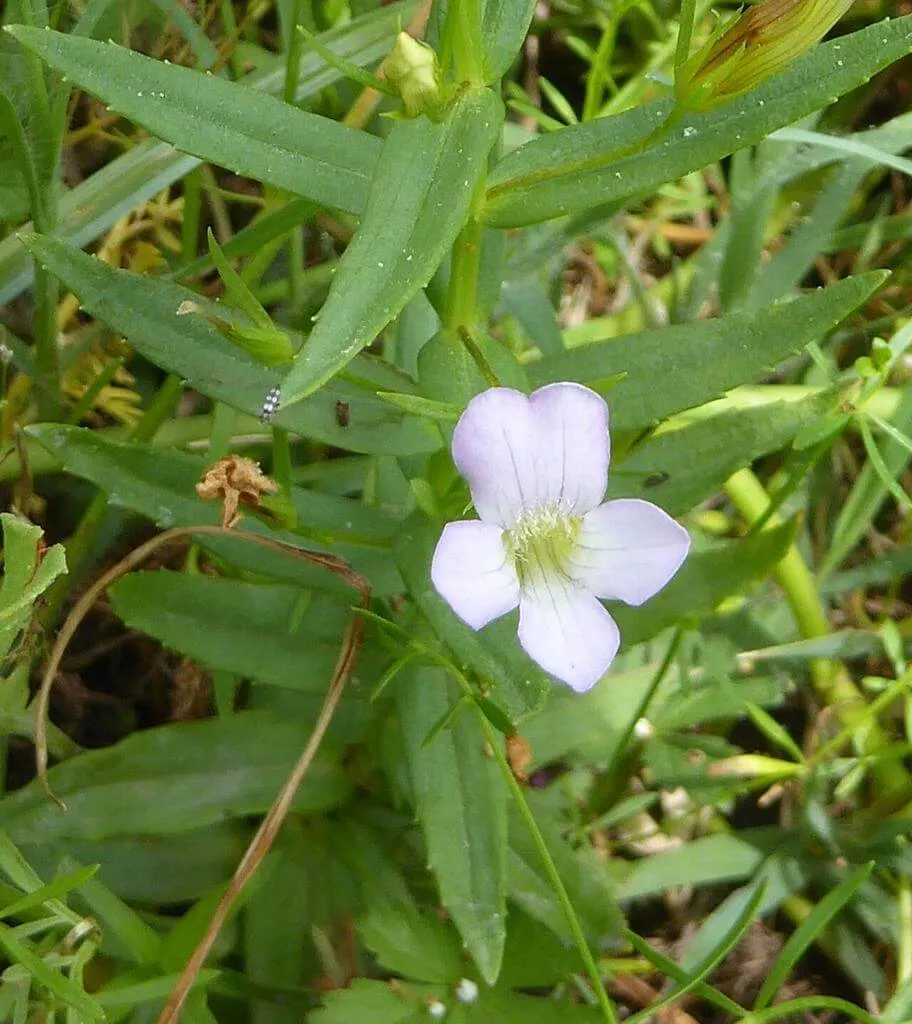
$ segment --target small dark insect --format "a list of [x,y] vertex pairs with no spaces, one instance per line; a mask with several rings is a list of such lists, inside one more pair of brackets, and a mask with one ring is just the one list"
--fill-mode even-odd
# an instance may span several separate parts
[[350,420],[350,404],[341,400],[337,400],[335,404],[335,415],[336,423],[341,427],[348,427]]
[[279,387],[275,386],[269,391],[264,400],[260,414],[260,422],[265,424],[271,420],[278,408],[281,400],[281,392]]
[[658,486],[668,481],[669,477],[668,473],[664,471],[659,471],[648,476],[643,483],[644,488],[650,488]]

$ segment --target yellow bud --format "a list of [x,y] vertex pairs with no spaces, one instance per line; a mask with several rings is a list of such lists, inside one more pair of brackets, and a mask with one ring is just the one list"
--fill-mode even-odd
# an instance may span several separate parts
[[707,109],[738,95],[769,78],[818,42],[850,7],[854,0],[761,0],[718,33],[684,64],[676,82],[676,90],[680,107],[692,110]]
[[438,107],[441,97],[440,69],[437,55],[431,47],[415,39],[406,32],[400,32],[393,48],[383,65],[385,76],[401,98],[408,118],[431,113]]

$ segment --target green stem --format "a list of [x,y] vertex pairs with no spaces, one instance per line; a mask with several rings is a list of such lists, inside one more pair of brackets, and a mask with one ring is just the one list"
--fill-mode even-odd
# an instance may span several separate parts
[[292,462],[288,431],[278,427],[273,427],[273,447],[272,476],[287,495],[291,495],[292,477]]
[[[62,407],[60,400],[60,373],[56,317],[60,283],[35,259],[33,291],[35,302],[33,333],[35,352],[35,378],[40,418],[45,421],[57,421],[61,419]],[[56,222],[56,175],[53,170],[48,171],[44,181],[38,159],[13,106],[6,96],[0,93],[0,126],[9,137],[14,159],[18,164],[27,186],[30,210],[36,230],[44,235],[52,232]],[[33,89],[44,90],[44,82],[39,73]],[[41,108],[41,104],[36,101],[36,107]]]
[[35,308],[33,329],[35,348],[36,379],[39,418],[45,422],[56,422],[62,419],[62,404],[60,398],[60,362],[57,341],[57,309],[59,297],[59,283],[56,278],[36,261],[34,268],[34,284]]
[[[909,669],[882,692],[867,708],[868,715],[873,719],[905,695],[907,696],[912,685],[912,669]],[[852,725],[846,725],[839,732],[820,747],[816,749],[808,760],[809,764],[821,764],[825,762],[831,757],[835,757],[841,748],[851,741],[853,730]]]
[[476,365],[489,387],[500,387],[502,383],[476,340],[468,329],[463,327],[457,331],[457,335]]
[[897,956],[897,988],[909,983],[912,979],[912,882],[907,875],[899,875],[898,882],[899,941]]
[[[36,260],[34,278],[35,312],[34,333],[36,353],[39,413],[44,420],[61,420],[62,408],[60,381],[60,357],[58,343],[57,311],[60,294],[60,283],[54,275],[39,265]],[[33,211],[36,227],[42,234],[52,234],[56,228],[58,217],[58,172],[60,152],[56,145],[62,140],[55,133],[55,123],[51,113],[46,84],[42,79],[43,90],[41,96],[42,121],[50,139],[46,165],[39,168],[42,195],[40,206]]]
[[495,759],[508,786],[525,825],[529,832],[551,885],[563,910],[573,937],[590,979],[606,1024],[617,1024],[617,1015],[603,983],[595,958],[590,949],[572,903],[532,811],[502,749],[502,739],[476,704],[476,710],[489,746],[493,750]]
[[637,723],[644,717],[654,695],[679,651],[685,632],[683,627],[677,627],[663,659],[650,684],[642,695],[638,707],[629,717],[625,732],[619,739],[611,759],[604,773],[609,791],[620,792],[621,783],[626,784],[627,776],[622,780],[616,777],[627,759],[626,755],[630,749]]
[[445,326],[457,331],[461,327],[473,330],[477,316],[477,301],[478,281],[481,264],[483,229],[481,222],[473,217],[465,225],[457,238],[453,248],[450,277],[445,316]]
[[476,87],[484,86],[482,24],[480,0],[451,0],[448,6],[447,20],[444,38],[444,52],[448,55],[452,55],[456,76],[459,81],[466,81]]
[[181,232],[182,263],[187,264],[197,257],[197,253],[202,207],[202,192],[200,174],[197,168],[183,179],[183,202]]
[[298,225],[291,229],[288,241],[288,252],[289,262],[287,278],[288,286],[288,303],[294,316],[299,316],[307,277],[305,270],[305,262],[306,258],[304,232],[303,225]]
[[180,377],[171,373],[165,380],[145,413],[130,435],[130,439],[136,442],[143,443],[150,442],[155,435],[174,410],[175,405],[183,390],[183,383]]
[[[872,718],[865,700],[841,662],[835,659],[813,659],[810,664],[811,681],[821,700],[834,711],[841,724],[853,731],[860,753],[873,753],[884,750],[889,744],[889,738]],[[826,611],[818,593],[815,580],[794,544],[776,568],[776,574],[791,608],[802,637],[808,639],[828,636],[831,631]],[[730,478],[725,487],[726,493],[750,525],[764,516],[770,501],[769,496],[757,477],[750,469],[742,469]],[[891,805],[909,797],[912,781],[902,765],[891,759],[874,761],[872,770],[883,798]],[[769,516],[770,525],[780,525],[782,521],[778,515]]]
[[283,100],[289,104],[294,104],[296,100],[300,69],[300,65],[304,42],[304,35],[298,30],[301,25],[303,10],[303,0],[295,0],[293,8],[293,21],[287,51],[285,80],[283,87]]
[[214,462],[228,455],[231,448],[231,439],[233,435],[236,413],[234,409],[222,402],[214,403],[211,421],[211,430],[208,455],[209,461]]
[[682,0],[679,24],[679,31],[676,45],[674,63],[677,83],[677,78],[688,58],[690,51],[694,27],[697,15],[697,0]]

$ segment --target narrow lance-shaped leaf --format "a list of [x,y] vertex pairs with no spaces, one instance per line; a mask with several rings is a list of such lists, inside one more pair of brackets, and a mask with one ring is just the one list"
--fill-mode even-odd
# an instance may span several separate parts
[[358,214],[363,209],[381,144],[375,137],[299,109],[260,92],[243,88],[225,79],[157,61],[117,45],[23,26],[8,28],[15,38],[73,81],[123,115],[178,148],[212,162],[334,208]]
[[706,166],[732,152],[757,143],[776,130],[797,121],[863,84],[875,73],[907,54],[912,44],[912,15],[889,22],[885,21],[819,47],[797,59],[790,69],[712,113],[688,115],[664,141],[648,142],[672,112],[673,101],[667,98],[622,114],[557,131],[520,147],[496,166],[490,179],[484,220],[497,227],[515,227],[582,211],[594,206],[648,193],[659,185]]
[[492,82],[504,75],[518,55],[525,40],[536,5],[536,0],[488,0],[484,7],[482,30],[485,52],[485,71],[487,79]]
[[[67,285],[80,299],[87,312],[125,335],[133,348],[160,367],[181,376],[188,385],[235,408],[257,415],[267,392],[279,382],[279,370],[267,368],[219,332],[207,319],[198,315],[179,316],[177,310],[188,300],[216,313],[225,309],[178,285],[111,267],[48,236],[31,236],[24,240],[30,252]],[[361,358],[355,375],[369,384],[338,381],[311,399],[275,416],[277,425],[329,444],[354,451],[374,451],[389,454],[412,454],[436,450],[442,443],[436,428],[427,421],[407,416],[375,396],[374,390],[408,390],[409,379],[379,361]],[[336,401],[348,404],[349,423],[340,426],[335,413]]]
[[505,940],[505,877],[507,834],[507,790],[491,759],[484,750],[484,738],[474,714],[466,709],[434,736],[433,731],[460,697],[458,688],[447,680],[446,673],[438,667],[427,667],[409,675],[397,689],[399,716],[417,813],[424,833],[430,865],[438,881],[441,898],[485,980],[493,985],[499,972]]
[[[752,381],[810,343],[823,338],[882,285],[888,275],[881,271],[846,279],[828,288],[811,291],[789,302],[776,303],[757,313],[742,313],[658,329],[579,346],[529,365],[528,372],[533,388],[555,380],[571,380],[591,386],[618,373],[627,374],[607,392],[613,430],[647,426],[673,414],[717,398],[733,387]],[[655,387],[659,372],[670,386]]]
[[[109,590],[115,612],[130,628],[142,631],[213,671],[225,670],[258,682],[322,694],[336,662],[349,611],[343,602],[324,594],[304,599],[301,587],[285,585],[266,585],[209,576],[160,571],[126,574]],[[371,671],[363,653],[359,665],[362,672]]]
[[[53,767],[49,773],[50,788],[66,803],[69,813],[62,814],[36,781],[0,799],[0,825],[14,841],[41,844],[57,841],[102,840],[117,836],[174,834],[267,810],[289,772],[312,723],[305,719],[280,720],[267,713],[247,712],[218,719],[168,725],[135,733],[111,747],[92,751]],[[297,795],[295,805],[301,813],[318,813],[338,806],[351,791],[337,753],[322,747]]]
[[[180,152],[152,137],[117,157],[60,197],[56,235],[79,248],[97,238],[122,216],[183,177],[200,164],[198,158]],[[320,40],[337,55],[362,67],[372,64],[388,52],[401,25],[408,23],[417,6],[416,0],[397,0],[392,3],[321,34]],[[0,305],[7,302],[31,284],[31,262],[14,234],[0,242]],[[300,103],[336,82],[342,75],[315,52],[309,51],[301,55],[295,102]],[[281,95],[287,66],[285,56],[275,55],[272,61],[260,52],[263,67],[240,80],[238,84],[273,95]],[[8,182],[5,177],[0,187],[0,203],[12,185],[14,197],[23,195],[17,182]],[[4,220],[15,222],[19,217],[7,215]]]
[[502,104],[494,93],[488,90],[460,95],[439,124],[422,117],[397,123],[386,140],[362,222],[343,257],[313,333],[281,387],[286,405],[311,395],[378,335],[432,276],[466,220],[488,154],[500,130],[503,116]]
[[633,497],[654,501],[672,515],[684,514],[718,490],[731,475],[757,458],[790,444],[799,430],[820,417],[834,401],[835,392],[822,392],[800,401],[776,402],[754,408],[734,409],[694,419],[675,428],[661,430],[633,449],[631,453],[615,460],[608,484],[608,498]]

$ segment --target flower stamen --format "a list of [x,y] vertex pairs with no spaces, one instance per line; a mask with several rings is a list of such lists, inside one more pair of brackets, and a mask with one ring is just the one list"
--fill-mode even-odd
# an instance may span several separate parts
[[554,576],[569,578],[568,565],[576,546],[582,522],[581,517],[572,515],[559,504],[532,509],[520,516],[515,525],[504,533],[505,548],[514,565],[521,584]]

